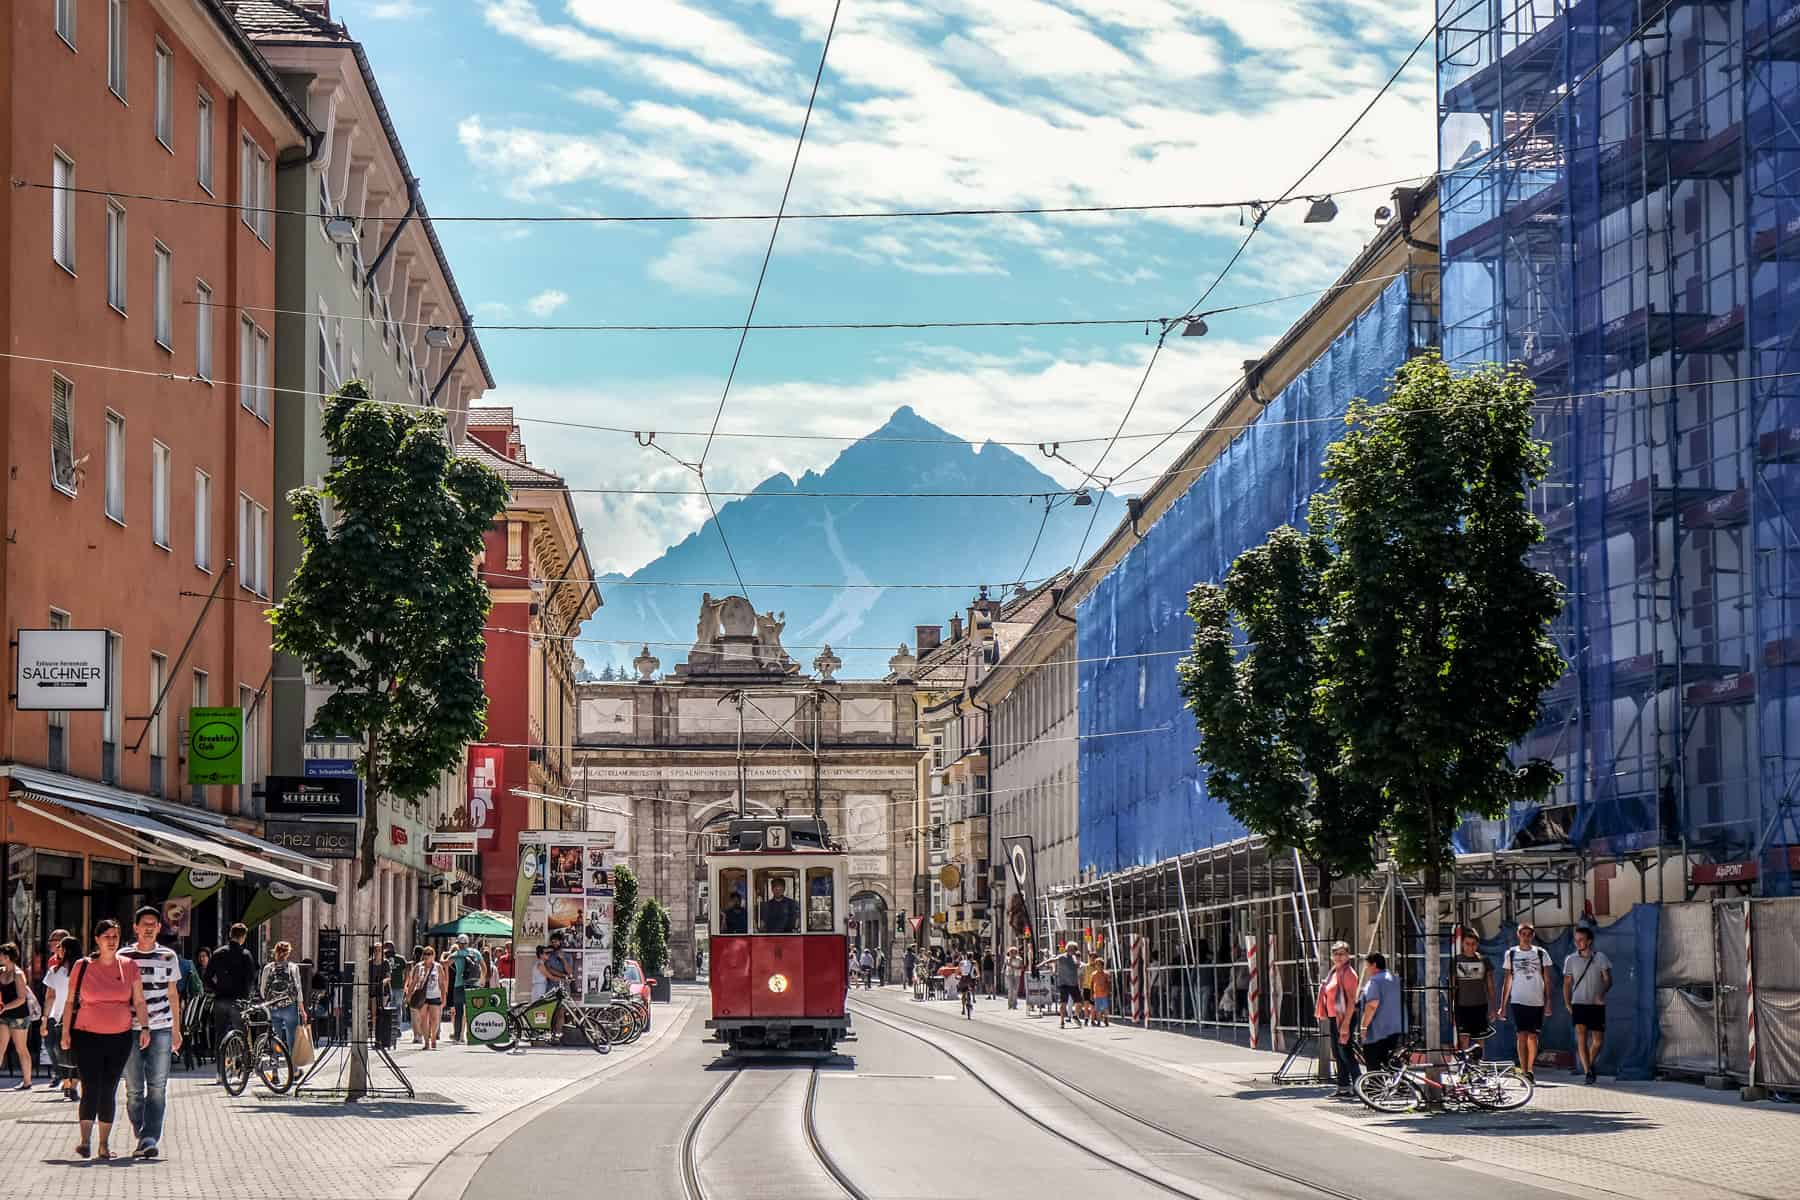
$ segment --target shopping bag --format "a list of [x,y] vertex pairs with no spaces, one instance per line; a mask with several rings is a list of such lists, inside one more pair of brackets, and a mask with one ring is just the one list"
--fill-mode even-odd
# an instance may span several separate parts
[[290,1049],[290,1055],[293,1067],[297,1070],[310,1066],[315,1059],[315,1049],[310,1025],[303,1024],[297,1027],[294,1039],[294,1044]]

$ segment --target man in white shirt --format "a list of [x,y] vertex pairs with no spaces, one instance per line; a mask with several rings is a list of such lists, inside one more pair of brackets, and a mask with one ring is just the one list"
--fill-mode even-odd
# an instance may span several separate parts
[[1575,1044],[1579,1071],[1584,1074],[1586,1083],[1595,1084],[1597,1059],[1603,1045],[1606,1017],[1605,997],[1612,983],[1612,970],[1609,958],[1595,948],[1592,928],[1578,925],[1574,933],[1576,952],[1567,957],[1563,966],[1563,992],[1575,1029]]
[[147,1046],[134,1042],[126,1067],[127,1111],[138,1140],[132,1156],[150,1159],[158,1157],[166,1106],[167,1082],[173,1055],[181,1049],[181,1006],[178,988],[180,977],[179,957],[173,949],[157,943],[163,925],[160,910],[152,906],[139,907],[134,918],[135,944],[120,951],[120,957],[134,961],[140,973],[146,1005],[150,1038]]
[[1527,1077],[1535,1082],[1534,1071],[1543,1021],[1553,1010],[1549,979],[1552,963],[1549,953],[1535,943],[1535,926],[1527,919],[1517,927],[1518,944],[1506,951],[1502,961],[1503,986],[1501,1004],[1495,1018],[1504,1020],[1510,1014],[1516,1029],[1519,1065]]

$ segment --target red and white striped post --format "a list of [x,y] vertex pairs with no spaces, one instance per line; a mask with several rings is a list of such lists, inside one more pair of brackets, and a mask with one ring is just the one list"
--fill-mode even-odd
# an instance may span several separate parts
[[1141,935],[1134,935],[1130,954],[1133,1008],[1132,1017],[1141,1026],[1147,1026],[1147,967],[1145,951],[1145,938]]
[[1259,957],[1258,941],[1254,935],[1245,935],[1247,960],[1248,980],[1248,999],[1249,1043],[1252,1050],[1259,1047],[1260,984]]
[[1744,928],[1746,963],[1746,979],[1745,986],[1747,1017],[1747,1088],[1754,1089],[1757,1085],[1757,1043],[1756,990],[1754,978],[1753,900],[1745,899],[1744,904]]

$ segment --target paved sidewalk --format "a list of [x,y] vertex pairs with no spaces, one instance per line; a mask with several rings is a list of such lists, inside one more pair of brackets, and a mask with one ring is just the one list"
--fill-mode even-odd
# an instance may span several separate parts
[[[1289,1118],[1404,1143],[1416,1152],[1455,1156],[1479,1168],[1512,1175],[1527,1173],[1583,1191],[1670,1200],[1717,1200],[1728,1197],[1788,1200],[1800,1195],[1800,1106],[1771,1102],[1744,1104],[1732,1093],[1714,1093],[1692,1085],[1663,1082],[1620,1083],[1609,1078],[1590,1088],[1562,1070],[1542,1071],[1532,1105],[1511,1113],[1460,1112],[1387,1116],[1331,1099],[1328,1086],[1275,1086],[1270,1079],[1285,1055],[1175,1033],[1127,1026],[1058,1028],[1054,1018],[1037,1018],[983,997],[977,1008],[976,1022],[998,1022],[1051,1039],[1073,1039],[1137,1059],[1148,1068],[1188,1076],[1213,1095],[1260,1104]],[[911,1006],[910,993],[892,987],[880,990],[880,1003]],[[934,1000],[927,1005],[941,1015],[956,1013],[952,1003]]]
[[[657,1006],[654,1028],[637,1043],[600,1056],[588,1048],[539,1048],[512,1054],[446,1043],[430,1054],[402,1041],[394,1056],[417,1090],[417,1100],[338,1102],[271,1095],[257,1080],[238,1098],[227,1097],[210,1073],[178,1074],[171,1079],[163,1158],[145,1163],[123,1158],[106,1163],[75,1158],[76,1107],[52,1091],[0,1092],[0,1177],[5,1195],[73,1200],[407,1200],[447,1155],[485,1127],[553,1094],[638,1060],[677,1033],[694,1001],[680,989],[672,1003]],[[128,1152],[132,1145],[122,1083],[112,1143],[115,1153]]]

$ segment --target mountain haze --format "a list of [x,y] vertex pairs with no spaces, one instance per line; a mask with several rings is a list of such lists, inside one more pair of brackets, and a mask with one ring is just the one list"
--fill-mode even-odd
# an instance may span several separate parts
[[[918,583],[988,584],[998,598],[1018,579],[1044,516],[1043,501],[1020,498],[935,498],[928,493],[1058,493],[1067,489],[1020,454],[991,442],[975,447],[901,406],[880,429],[846,448],[823,472],[770,476],[746,496],[722,505],[717,512],[757,611],[786,611],[784,646],[807,673],[820,643],[830,643],[844,662],[841,678],[880,677],[901,641],[913,649],[915,624],[945,624],[974,598],[976,590],[882,587],[828,588],[758,587],[759,583],[897,584]],[[737,592],[732,566],[712,520],[630,575],[609,574],[600,580],[606,604],[584,628],[586,638],[645,638],[677,644],[651,647],[666,674],[682,661],[693,640],[702,594]],[[1069,566],[1093,517],[1092,551],[1118,521],[1124,505],[1096,491],[1100,512],[1063,501],[1054,507],[1025,577],[1028,585]],[[626,666],[638,647],[587,643],[579,648],[591,671]],[[866,497],[871,492],[906,494],[898,497]]]

